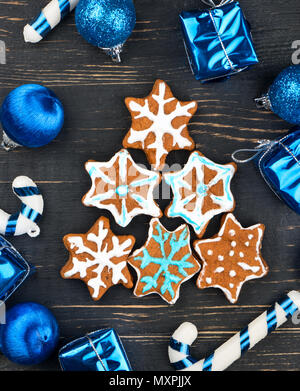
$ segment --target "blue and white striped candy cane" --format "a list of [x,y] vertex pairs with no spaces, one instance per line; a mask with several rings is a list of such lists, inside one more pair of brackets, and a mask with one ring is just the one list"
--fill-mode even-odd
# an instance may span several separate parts
[[43,198],[36,184],[29,178],[25,176],[18,176],[13,182],[12,186],[14,194],[21,200],[22,204],[19,212],[11,215],[0,209],[0,234],[7,236],[18,236],[27,233],[30,237],[35,237],[39,235],[40,229],[37,223],[42,215],[44,206]]
[[290,291],[287,295],[277,302],[240,332],[235,335],[222,345],[206,358],[197,360],[190,355],[190,347],[197,337],[198,332],[196,327],[192,323],[186,322],[182,324],[174,333],[171,339],[169,347],[169,355],[170,361],[174,368],[179,371],[222,371],[229,367],[234,362],[241,357],[241,355],[253,347],[260,341],[273,331],[284,323],[292,316],[294,312],[300,309],[300,292],[296,291]]
[[53,29],[59,24],[61,20],[73,10],[78,4],[79,0],[52,0],[40,13],[37,18],[36,17],[32,23],[25,25],[23,33],[25,42],[36,43],[40,41]]

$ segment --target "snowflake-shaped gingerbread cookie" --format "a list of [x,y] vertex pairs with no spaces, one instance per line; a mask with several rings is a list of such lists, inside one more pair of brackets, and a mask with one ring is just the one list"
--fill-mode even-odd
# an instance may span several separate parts
[[132,235],[124,236],[118,236],[114,235],[110,228],[109,220],[102,216],[86,234],[70,234],[65,236],[63,240],[65,246],[69,252],[70,256],[68,261],[61,271],[61,276],[65,279],[81,279],[87,284],[90,294],[94,300],[99,300],[111,286],[118,284],[122,284],[127,288],[133,288],[133,283],[132,278],[127,265],[127,259],[135,243],[135,239]]
[[150,223],[149,235],[146,244],[141,248],[135,251],[128,261],[135,269],[138,275],[138,280],[134,292],[135,295],[139,297],[153,293],[157,293],[168,303],[173,304],[177,301],[181,284],[188,280],[200,270],[200,266],[192,254],[190,243],[190,234],[188,226],[185,224],[181,226],[173,232],[166,230],[160,223],[158,219],[152,219]]
[[143,214],[155,217],[159,217],[163,214],[154,200],[154,188],[161,182],[161,176],[159,173],[150,171],[137,165],[133,160],[128,151],[123,149],[119,152],[108,162],[87,161],[85,167],[91,178],[92,182],[92,186],[88,193],[84,196],[82,201],[85,206],[92,206],[109,210],[112,214],[119,225],[123,227],[127,226],[136,215]]
[[161,80],[157,80],[149,96],[142,99],[134,98],[130,97],[125,99],[126,105],[132,116],[132,125],[123,142],[124,148],[129,148],[144,149],[148,159],[154,170],[162,170],[164,166],[167,155],[170,151],[182,149],[193,150],[195,146],[194,142],[189,135],[187,125],[192,116],[197,110],[197,101],[181,102],[175,98],[167,84]]
[[215,237],[195,242],[195,249],[203,262],[203,266],[197,281],[197,286],[202,289],[210,287],[215,287],[221,289],[231,303],[235,303],[238,299],[241,288],[244,283],[249,280],[260,278],[266,275],[268,271],[268,267],[261,255],[260,251],[262,244],[262,240],[265,228],[263,224],[258,224],[244,229],[236,219],[233,214],[227,214],[223,219],[221,228],[219,232]]
[[235,203],[230,187],[232,178],[236,171],[236,167],[235,163],[231,163],[224,165],[217,164],[207,158],[199,152],[195,150],[190,156],[186,164],[183,169],[174,173],[165,173],[164,178],[167,184],[171,186],[174,196],[173,200],[165,212],[168,217],[181,217],[188,223],[192,225],[199,238],[204,235],[207,225],[214,216],[221,213],[234,211]]

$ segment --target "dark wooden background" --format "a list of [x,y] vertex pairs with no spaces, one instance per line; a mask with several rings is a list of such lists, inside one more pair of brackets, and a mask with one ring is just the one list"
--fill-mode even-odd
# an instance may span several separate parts
[[[0,103],[13,88],[25,83],[40,83],[52,88],[63,101],[66,115],[65,127],[57,139],[47,147],[35,150],[19,149],[9,153],[0,150],[0,207],[12,213],[20,206],[11,191],[11,182],[18,175],[27,175],[37,182],[45,198],[45,213],[40,225],[42,234],[36,240],[28,237],[11,238],[12,242],[28,261],[36,266],[37,271],[7,302],[8,306],[25,301],[36,301],[51,308],[58,320],[61,330],[60,346],[98,328],[114,327],[122,338],[134,370],[170,370],[167,352],[169,337],[182,321],[193,321],[199,329],[199,336],[193,351],[194,356],[201,358],[242,328],[288,291],[300,287],[299,230],[299,217],[276,198],[263,181],[252,163],[240,166],[233,182],[233,190],[237,203],[235,214],[244,227],[259,222],[266,224],[263,254],[270,267],[270,272],[265,278],[245,283],[237,305],[230,305],[218,289],[197,290],[194,278],[182,286],[180,300],[173,306],[167,305],[159,296],[153,295],[139,299],[134,297],[131,291],[120,286],[112,288],[100,302],[93,302],[85,285],[78,280],[63,280],[58,273],[68,257],[61,240],[64,234],[86,232],[101,214],[111,217],[95,208],[86,208],[81,203],[81,198],[89,188],[90,180],[84,169],[84,163],[89,159],[106,161],[121,148],[122,139],[130,125],[130,117],[123,102],[125,96],[145,97],[149,92],[156,78],[164,79],[171,87],[175,95],[182,100],[196,99],[200,106],[190,125],[190,131],[200,151],[216,162],[227,163],[233,150],[250,146],[258,138],[274,138],[286,132],[290,126],[271,113],[257,110],[252,99],[265,91],[279,71],[291,64],[292,42],[300,38],[300,2],[296,0],[240,0],[241,4],[252,26],[254,40],[260,64],[228,81],[203,85],[194,79],[188,67],[178,22],[178,12],[205,6],[198,0],[136,0],[137,22],[136,27],[124,50],[122,65],[115,65],[100,51],[85,42],[77,32],[72,14],[43,41],[36,45],[24,44],[22,36],[23,26],[46,4],[46,0],[0,0],[0,39],[5,41],[7,50],[7,65],[0,65]],[[300,327],[288,322],[232,366],[230,370],[300,370]],[[149,217],[138,217],[125,229],[118,227],[111,218],[112,227],[117,234],[131,233],[137,237],[137,247],[143,244],[147,235]],[[59,370],[57,353],[44,364],[29,369],[38,370]],[[23,370],[27,368],[13,364],[0,355],[0,370]],[[180,151],[171,153],[168,158],[169,163],[186,162],[188,153]],[[218,232],[220,218],[216,218],[210,225],[206,237]],[[176,228],[181,221],[162,218],[163,223],[170,229]],[[147,163],[143,151],[133,151],[136,162]],[[170,200],[163,200],[159,203],[164,208]]]

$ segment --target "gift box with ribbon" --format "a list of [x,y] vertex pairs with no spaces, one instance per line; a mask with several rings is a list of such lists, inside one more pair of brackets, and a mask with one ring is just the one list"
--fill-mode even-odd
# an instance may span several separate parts
[[0,237],[0,300],[5,301],[24,281],[34,270],[34,269],[18,252],[12,245],[1,236]]
[[180,14],[180,19],[184,40],[185,47],[192,71],[196,79],[203,82],[232,75],[240,72],[253,65],[259,62],[254,48],[249,24],[245,18],[240,6],[238,2],[230,0],[223,0],[217,5],[211,0],[201,0],[206,4],[210,5],[212,8],[203,10],[185,11]]
[[[238,163],[245,163],[254,160],[263,178],[276,195],[281,199],[292,209],[300,215],[300,127],[296,127],[289,133],[285,136],[273,141],[269,140],[260,140],[257,147],[253,149],[242,149],[235,151],[232,155],[233,160]],[[241,153],[248,153],[253,151],[255,154],[247,159],[241,160],[236,157]]]
[[59,359],[62,370],[67,371],[131,371],[132,369],[121,341],[114,329],[106,329],[93,332],[85,336],[75,340],[64,346],[59,353]]

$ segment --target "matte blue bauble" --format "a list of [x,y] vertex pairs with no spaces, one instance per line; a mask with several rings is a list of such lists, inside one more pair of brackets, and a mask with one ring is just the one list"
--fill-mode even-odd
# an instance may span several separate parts
[[45,307],[39,304],[31,302],[17,304],[6,312],[6,324],[0,326],[0,349],[5,356],[13,362],[24,365],[32,365],[41,363],[49,357],[56,347],[59,339],[59,330],[57,322],[52,313]]
[[31,148],[40,147],[49,143],[59,134],[64,122],[64,112],[62,104],[55,94],[49,89],[43,86],[34,84],[25,84],[11,91],[5,99],[1,107],[0,118],[4,132],[14,143]]
[[300,65],[293,65],[283,70],[276,78],[269,89],[268,93],[257,99],[256,101],[259,107],[263,107],[271,110],[280,117],[291,124],[300,124]]
[[106,50],[123,45],[130,35],[135,25],[136,21],[135,7],[132,0],[80,0],[80,1],[75,10],[75,18],[78,31],[87,41],[93,45]]

